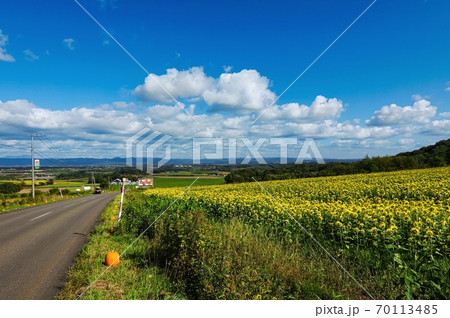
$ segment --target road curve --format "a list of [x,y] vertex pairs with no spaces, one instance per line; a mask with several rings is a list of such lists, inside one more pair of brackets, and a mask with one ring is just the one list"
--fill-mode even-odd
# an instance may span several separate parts
[[107,193],[109,194],[94,195],[23,209],[8,213],[0,214],[0,299],[52,299],[59,292],[68,270],[78,252],[88,241],[87,235],[97,222],[102,212],[118,193]]

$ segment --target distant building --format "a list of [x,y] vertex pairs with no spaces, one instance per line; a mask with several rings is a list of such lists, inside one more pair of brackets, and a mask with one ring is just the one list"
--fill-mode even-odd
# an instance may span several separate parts
[[138,181],[139,188],[140,187],[152,187],[154,186],[153,182],[153,178],[140,178]]
[[122,185],[122,180],[118,179],[113,180],[110,184],[113,185]]

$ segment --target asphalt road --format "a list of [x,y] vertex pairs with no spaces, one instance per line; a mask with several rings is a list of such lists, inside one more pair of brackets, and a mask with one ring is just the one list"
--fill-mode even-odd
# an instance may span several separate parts
[[53,299],[60,289],[63,283],[69,268],[73,263],[76,255],[88,241],[87,235],[96,224],[102,212],[118,193],[108,193],[62,201],[35,207],[23,209],[8,213],[0,214],[0,299]]

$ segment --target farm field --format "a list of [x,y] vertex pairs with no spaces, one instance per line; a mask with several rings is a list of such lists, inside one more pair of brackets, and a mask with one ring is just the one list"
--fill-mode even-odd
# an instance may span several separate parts
[[[166,177],[153,177],[155,189],[156,188],[180,187],[186,187],[193,183],[196,177],[172,177],[168,176]],[[223,177],[201,177],[195,182],[194,186],[200,186],[217,185],[224,184],[225,182]]]
[[[77,180],[54,180],[53,184],[47,184],[47,180],[37,180],[35,181],[36,189],[43,188],[78,188],[86,186],[90,186],[92,185],[85,182],[87,181]],[[32,182],[31,180],[17,181],[18,180],[11,181],[13,180],[0,180],[0,183],[8,183],[22,184],[28,188],[31,188]]]
[[[79,196],[92,194],[93,190],[92,191],[93,186],[81,180],[54,180],[53,184],[47,184],[47,180],[36,180],[35,186],[36,193],[36,197],[34,200],[31,196],[32,189],[30,180],[25,180],[22,184],[22,181],[0,180],[0,183],[10,183],[21,184],[24,186],[18,193],[6,194],[0,194],[0,213],[5,212],[9,210],[36,205],[38,205]],[[91,187],[91,190],[84,191],[85,186]],[[118,191],[118,187],[110,189],[113,190]],[[63,196],[61,198],[61,191]]]
[[92,185],[83,180],[55,180],[53,185],[50,186],[55,187],[75,187],[92,186]]
[[[296,248],[299,254],[317,253],[318,248],[302,228],[309,232],[347,268],[375,298],[394,299],[444,299],[450,297],[450,188],[450,167],[359,175],[261,182],[264,191],[256,182],[230,185],[193,187],[179,198],[164,217],[176,223],[177,218],[188,217],[187,223],[198,213],[202,213],[201,220],[210,226],[236,220],[278,242],[289,249]],[[185,188],[157,188],[146,190],[144,199],[133,198],[126,209],[123,230],[139,232],[146,228]],[[368,298],[367,293],[361,290],[359,297],[349,286],[334,290],[332,286],[321,286],[328,291],[327,297],[332,298],[335,293],[345,298]],[[236,298],[271,297],[275,293],[278,298],[303,297],[294,289],[281,295],[276,291],[260,291],[256,294],[240,295]],[[206,255],[209,249],[218,248],[217,241],[200,230],[205,250],[196,251],[197,255]],[[149,233],[149,238],[158,237],[160,231],[168,230],[158,228]],[[220,270],[222,265],[209,263],[211,271]],[[200,294],[204,298],[214,297],[215,292]],[[177,254],[174,259],[165,259],[166,263],[175,262],[181,256]],[[177,232],[182,239],[189,240],[191,234],[185,233],[186,237]],[[328,256],[322,254],[323,266]],[[205,258],[196,261],[206,263]],[[234,298],[228,294],[223,298]],[[273,200],[265,191],[273,195]]]

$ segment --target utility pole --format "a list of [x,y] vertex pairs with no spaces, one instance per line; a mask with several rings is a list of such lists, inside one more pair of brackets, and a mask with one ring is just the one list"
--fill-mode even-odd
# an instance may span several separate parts
[[35,167],[34,150],[34,137],[40,137],[44,135],[41,133],[32,133],[31,136],[31,156],[32,174],[32,195],[33,201],[35,198]]

